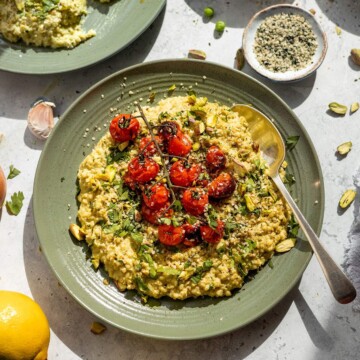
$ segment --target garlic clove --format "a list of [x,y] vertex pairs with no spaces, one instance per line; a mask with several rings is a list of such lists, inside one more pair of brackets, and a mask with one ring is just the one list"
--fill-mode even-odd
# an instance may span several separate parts
[[33,135],[40,139],[46,140],[54,126],[54,118],[53,109],[56,105],[54,103],[47,101],[43,99],[39,99],[41,100],[36,101],[29,111],[28,116],[28,127]]

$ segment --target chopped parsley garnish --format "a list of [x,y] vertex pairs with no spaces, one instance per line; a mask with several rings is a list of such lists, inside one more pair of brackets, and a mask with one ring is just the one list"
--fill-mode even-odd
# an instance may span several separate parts
[[12,179],[19,175],[21,172],[21,171],[17,169],[12,165],[10,165],[10,171],[7,177],[7,179]]
[[294,175],[290,173],[286,173],[284,180],[284,183],[289,184],[287,185],[292,186],[296,181]]
[[293,150],[298,142],[298,141],[300,137],[301,136],[289,136],[286,140],[286,147],[287,151],[289,151]]
[[128,160],[130,157],[129,152],[124,150],[125,151],[121,151],[116,147],[112,148],[110,148],[110,152],[106,158],[107,164],[108,165],[113,164],[111,163],[117,162],[121,160]]
[[11,197],[11,201],[7,201],[6,203],[6,207],[10,215],[15,215],[15,216],[19,214],[21,209],[23,205],[24,196],[23,192],[19,191],[20,192],[14,193]]
[[289,237],[293,237],[296,238],[298,233],[299,227],[299,225],[296,219],[293,214],[292,214],[289,222],[287,226],[287,232]]

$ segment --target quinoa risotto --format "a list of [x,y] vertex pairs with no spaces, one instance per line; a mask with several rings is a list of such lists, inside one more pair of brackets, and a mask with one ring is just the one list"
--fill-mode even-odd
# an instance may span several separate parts
[[91,250],[91,260],[95,269],[103,266],[120,291],[136,289],[146,302],[146,297],[160,298],[166,296],[175,299],[195,298],[201,296],[222,297],[231,295],[232,290],[241,288],[249,273],[262,267],[273,255],[277,248],[279,252],[290,250],[295,242],[296,225],[290,210],[266,173],[266,165],[261,156],[258,145],[253,142],[245,119],[225,106],[192,95],[183,97],[172,97],[162,100],[155,106],[146,106],[137,114],[120,114],[113,119],[107,132],[81,164],[78,173],[80,191],[78,197],[79,204],[78,217],[79,225],[71,224],[70,231],[79,240],[85,239]]
[[61,48],[71,48],[96,35],[94,30],[85,31],[82,27],[83,18],[87,12],[87,0],[0,0],[0,34],[9,41],[15,43],[21,40],[26,44],[42,47]]

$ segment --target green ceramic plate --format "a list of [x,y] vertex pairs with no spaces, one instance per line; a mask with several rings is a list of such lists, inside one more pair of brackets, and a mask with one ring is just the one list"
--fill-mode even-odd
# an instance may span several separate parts
[[[288,156],[289,170],[298,181],[292,188],[293,196],[299,200],[298,204],[316,232],[320,232],[324,208],[324,192],[320,166],[312,144],[304,128],[289,107],[275,94],[259,82],[240,72],[208,62],[184,60],[168,60],[148,63],[131,67],[108,77],[91,88],[73,104],[61,118],[48,140],[40,158],[35,179],[33,204],[36,228],[43,252],[59,280],[71,295],[88,310],[104,321],[125,330],[150,337],[168,339],[197,339],[221,334],[246,325],[264,314],[283,298],[298,282],[312,255],[307,241],[300,238],[291,252],[273,258],[273,268],[267,265],[239,291],[235,292],[232,297],[219,299],[203,298],[183,301],[163,300],[143,306],[134,292],[119,293],[113,285],[106,286],[102,283],[106,275],[102,270],[95,272],[86,258],[87,246],[83,242],[73,241],[68,232],[69,224],[75,221],[77,212],[76,195],[77,191],[76,182],[78,166],[107,129],[106,122],[112,118],[111,108],[130,111],[135,100],[145,104],[150,91],[156,91],[158,100],[167,94],[167,90],[173,83],[178,86],[173,95],[185,95],[190,85],[198,94],[228,105],[235,103],[251,103],[273,119],[284,137],[300,135],[299,143]],[[86,128],[90,129],[88,136],[83,138]],[[123,87],[125,77],[127,86]],[[129,90],[135,94],[129,96]]]
[[94,29],[97,35],[71,50],[61,49],[38,48],[21,44],[13,44],[3,40],[0,35],[0,70],[28,74],[46,74],[59,73],[78,69],[92,65],[113,55],[131,43],[150,26],[165,5],[166,0],[113,0],[108,4],[101,4],[96,0],[88,0],[88,14],[85,19],[83,26],[85,30]]

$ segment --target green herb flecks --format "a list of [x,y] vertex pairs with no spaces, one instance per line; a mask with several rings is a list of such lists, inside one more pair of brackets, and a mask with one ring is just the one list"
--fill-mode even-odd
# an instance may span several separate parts
[[12,165],[10,165],[10,169],[9,173],[7,177],[7,179],[12,179],[19,175],[21,172],[21,171],[17,169]]
[[130,157],[129,152],[124,150],[125,151],[121,151],[116,147],[112,148],[110,148],[110,153],[106,156],[107,165],[109,165],[115,162],[118,162],[122,160],[127,161]]
[[209,271],[212,267],[213,266],[213,262],[210,260],[205,260],[202,266],[196,268],[195,272],[191,278],[191,280],[194,284],[198,284],[202,278],[205,273]]
[[24,196],[23,192],[19,191],[20,192],[14,193],[11,197],[11,201],[7,201],[6,203],[6,207],[8,211],[8,213],[15,216],[19,214],[21,209],[23,205]]
[[286,139],[285,144],[286,142],[286,150],[289,151],[293,150],[297,144],[300,137],[301,136],[290,136]]
[[292,214],[288,224],[287,227],[287,233],[289,238],[296,238],[299,230],[299,225],[296,219],[293,214]]

